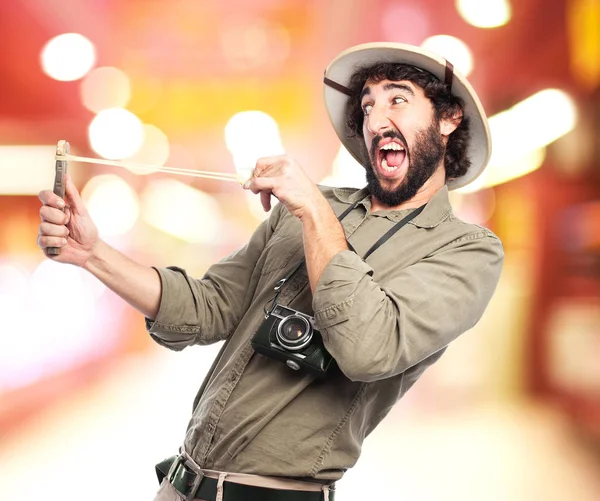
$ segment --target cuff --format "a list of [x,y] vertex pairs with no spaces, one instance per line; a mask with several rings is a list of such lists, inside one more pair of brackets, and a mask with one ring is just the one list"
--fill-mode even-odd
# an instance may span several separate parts
[[317,325],[322,330],[347,320],[349,315],[358,285],[366,276],[373,276],[373,269],[356,254],[348,249],[338,253],[332,258],[323,271],[313,295],[313,307],[314,315]]

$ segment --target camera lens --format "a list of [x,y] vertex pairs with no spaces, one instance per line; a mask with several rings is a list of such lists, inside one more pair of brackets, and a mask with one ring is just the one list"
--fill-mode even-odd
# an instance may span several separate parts
[[282,330],[282,335],[287,341],[294,342],[301,338],[301,337],[305,335],[305,327],[303,323],[295,322],[291,321],[286,323],[284,328]]
[[300,350],[309,344],[312,337],[312,329],[308,321],[304,317],[297,315],[291,315],[283,320],[279,325],[277,331],[277,338],[280,344],[285,348],[291,351],[296,351]]

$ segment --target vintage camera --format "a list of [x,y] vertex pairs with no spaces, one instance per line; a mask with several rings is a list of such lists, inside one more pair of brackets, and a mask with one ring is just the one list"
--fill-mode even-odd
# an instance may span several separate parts
[[303,313],[282,305],[275,304],[267,314],[265,319],[253,337],[251,343],[255,351],[266,356],[283,362],[293,370],[306,372],[318,377],[323,377],[336,363],[324,347],[320,333],[315,327],[313,318]]

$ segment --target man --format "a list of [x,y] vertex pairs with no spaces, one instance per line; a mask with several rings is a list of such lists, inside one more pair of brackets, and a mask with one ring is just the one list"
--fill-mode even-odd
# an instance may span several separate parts
[[[178,351],[189,345],[227,340],[197,395],[184,443],[178,457],[158,466],[166,474],[156,499],[246,500],[251,499],[314,501],[331,498],[330,486],[357,462],[362,442],[428,366],[438,360],[450,342],[478,322],[498,282],[503,260],[502,244],[490,230],[458,220],[452,213],[447,192],[474,180],[484,168],[490,156],[490,138],[485,114],[473,89],[445,60],[419,48],[401,44],[376,43],[357,46],[342,53],[328,66],[325,76],[325,101],[334,127],[343,144],[366,168],[368,185],[362,190],[317,188],[293,159],[286,155],[260,159],[244,187],[258,194],[268,211],[272,194],[281,201],[242,249],[210,268],[201,280],[190,278],[181,268],[156,269],[139,265],[102,242],[73,184],[68,180],[66,204],[49,191],[41,192],[40,248],[62,247],[55,260],[83,266],[145,315],[149,334],[160,344]],[[301,369],[302,356],[285,362],[254,350],[251,341],[278,304],[313,317],[325,349],[335,361],[321,377]]]

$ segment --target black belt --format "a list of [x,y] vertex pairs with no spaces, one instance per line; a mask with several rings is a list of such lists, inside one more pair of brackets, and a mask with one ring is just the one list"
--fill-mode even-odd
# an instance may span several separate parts
[[[160,483],[165,476],[180,494],[188,501],[195,499],[200,499],[208,501],[215,501],[216,497],[218,480],[197,474],[185,465],[185,459],[179,455],[167,459],[156,465],[156,470]],[[279,489],[245,485],[225,480],[223,484],[223,501],[324,501],[323,492]],[[334,491],[331,486],[329,494],[329,500],[334,501]]]

